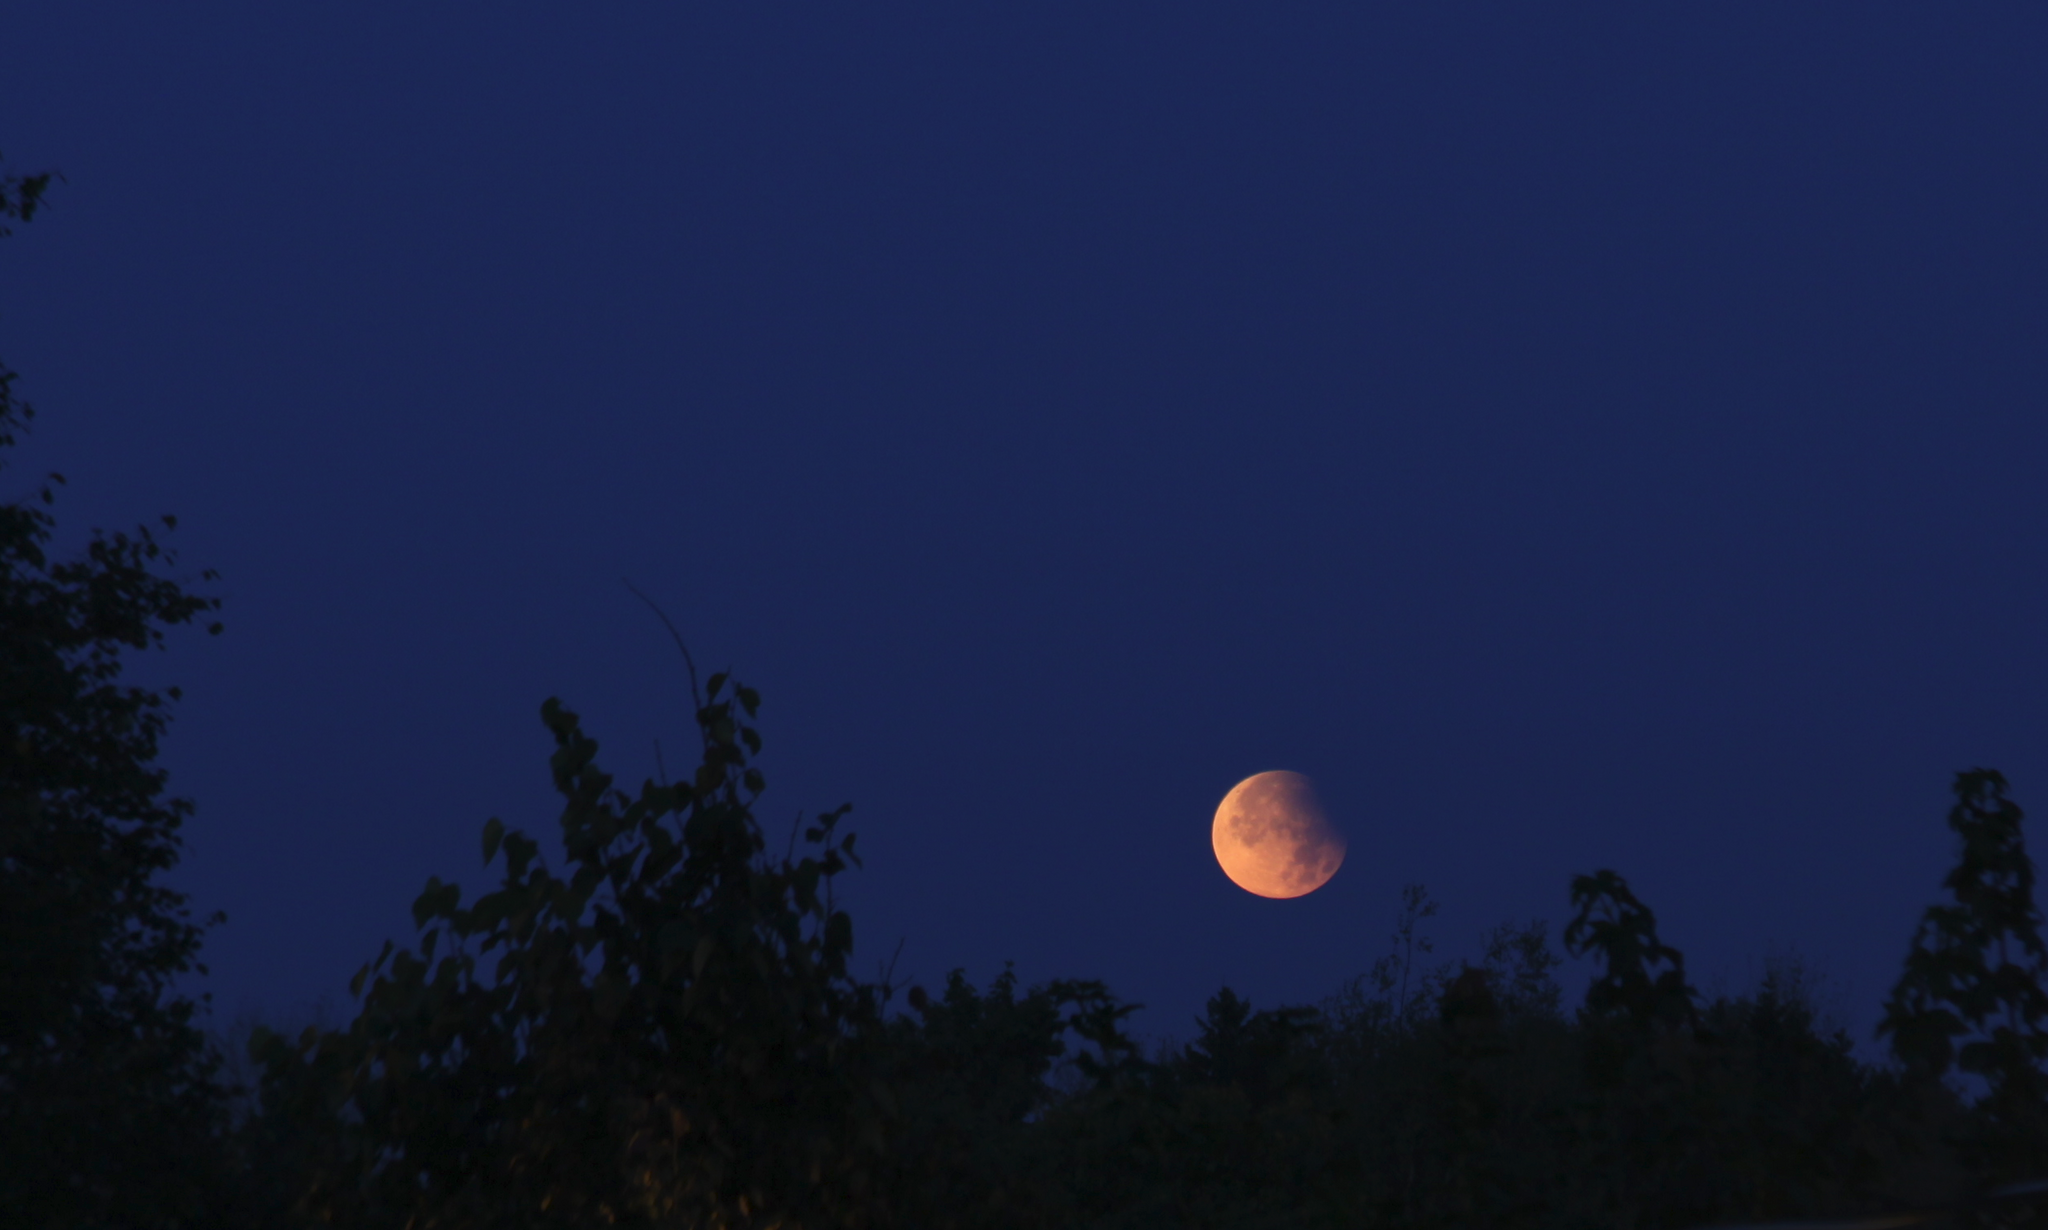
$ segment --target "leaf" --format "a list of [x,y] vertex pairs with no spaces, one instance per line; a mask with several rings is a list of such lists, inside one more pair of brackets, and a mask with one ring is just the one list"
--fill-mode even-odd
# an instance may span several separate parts
[[454,884],[443,884],[438,877],[430,877],[427,886],[413,904],[412,911],[416,927],[424,927],[430,917],[447,917],[460,901],[460,887]]
[[487,865],[492,861],[496,854],[504,835],[505,827],[500,819],[493,817],[484,826],[482,838],[483,861]]
[[538,851],[538,844],[515,830],[506,833],[503,845],[508,878],[516,879],[523,876]]

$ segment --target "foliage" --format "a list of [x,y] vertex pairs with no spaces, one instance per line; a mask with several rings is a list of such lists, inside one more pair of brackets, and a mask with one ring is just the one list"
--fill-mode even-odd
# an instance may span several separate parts
[[1433,911],[1419,886],[1405,892],[1390,954],[1319,1007],[1257,1008],[1227,988],[1211,999],[1191,1043],[1161,1058],[1140,1080],[1055,1101],[1039,1119],[1006,1137],[1007,1176],[1032,1199],[953,1219],[957,1225],[1060,1227],[1667,1227],[1864,1211],[1958,1191],[1965,1175],[1939,1171],[1931,1191],[1901,1183],[1898,1103],[1886,1075],[1855,1061],[1846,1035],[1822,1028],[1797,971],[1776,967],[1752,995],[1702,1002],[1682,978],[1683,956],[1657,937],[1652,914],[1616,874],[1580,879],[1581,949],[1601,959],[1585,1007],[1569,1018],[1560,1009],[1553,954],[1541,923],[1498,928],[1486,938],[1481,962],[1412,969],[1414,953],[1431,951],[1418,926]]
[[854,837],[838,829],[845,809],[824,814],[804,831],[804,854],[770,858],[752,809],[764,782],[747,758],[759,749],[755,692],[715,675],[697,709],[704,756],[691,781],[643,785],[636,799],[614,789],[577,717],[551,699],[541,711],[552,736],[566,874],[549,871],[534,840],[492,819],[482,834],[486,863],[502,859],[501,887],[464,908],[458,887],[431,879],[413,909],[422,934],[416,951],[391,948],[356,976],[362,1010],[345,1032],[308,1031],[296,1045],[263,1036],[268,1106],[300,1138],[326,1141],[301,1163],[308,1177],[296,1211],[322,1225],[452,1227],[624,1224],[736,1227],[863,1226],[887,1220],[882,1147],[894,1100],[881,1080],[881,995],[847,974],[852,923],[832,902],[832,880],[854,860]]
[[1145,1070],[1121,1024],[1136,1006],[1119,1002],[1096,980],[1059,980],[1021,991],[1014,970],[1006,966],[983,993],[955,969],[937,998],[914,986],[907,997],[913,1013],[890,1021],[887,1076],[901,1110],[889,1142],[902,1224],[933,1228],[1041,1225],[1064,1209],[1059,1186],[1045,1184],[1035,1148],[1046,1116],[1072,1100],[1054,1084],[1062,1067],[1071,1068],[1096,1095],[1113,1095]]
[[1573,957],[1597,952],[1604,968],[1588,990],[1585,1011],[1596,1018],[1621,1018],[1639,1027],[1686,1028],[1694,1023],[1696,993],[1686,981],[1682,954],[1657,940],[1654,914],[1634,896],[1620,876],[1609,869],[1573,878],[1570,897],[1578,912],[1564,932],[1564,944]]
[[32,219],[56,174],[52,171],[29,175],[0,174],[0,238],[12,233],[7,220],[28,221]]
[[[176,561],[150,526],[130,534],[96,534],[80,558],[51,556],[55,474],[30,498],[0,506],[0,1006],[0,1152],[13,1176],[6,1212],[11,1224],[34,1226],[173,1226],[203,1217],[214,1194],[221,1095],[191,1001],[172,992],[174,978],[196,970],[203,925],[191,919],[186,897],[160,882],[180,854],[179,830],[192,805],[166,794],[167,773],[155,763],[176,687],[160,692],[119,682],[128,654],[164,645],[166,631],[219,608],[219,599],[195,595],[161,573]],[[0,221],[31,219],[52,176],[0,178]],[[13,390],[15,374],[0,367],[0,449],[14,444],[34,415]]]
[[[349,1029],[267,1041],[266,1139],[304,1218],[340,1226],[642,1225],[911,1227],[952,1230],[1328,1227],[1646,1230],[1858,1214],[1967,1199],[2001,1173],[1975,1145],[1987,1120],[1908,1075],[1858,1062],[1845,1034],[1822,1023],[1798,968],[1776,965],[1750,994],[1705,998],[1645,902],[1611,869],[1573,879],[1565,948],[1596,963],[1582,1004],[1567,1013],[1545,924],[1502,925],[1484,936],[1477,961],[1431,963],[1433,901],[1419,884],[1405,888],[1387,953],[1317,1006],[1258,1007],[1226,987],[1210,999],[1190,1042],[1143,1059],[1124,1026],[1133,1009],[1098,982],[1061,980],[1025,987],[1009,967],[982,989],[956,970],[936,995],[911,987],[906,1011],[892,1011],[893,989],[846,975],[847,925],[830,904],[831,877],[851,860],[831,814],[807,834],[812,853],[769,860],[754,822],[752,696],[718,681],[701,709],[707,760],[687,788],[644,786],[637,801],[612,792],[574,718],[549,702],[571,872],[554,878],[528,838],[487,825],[486,855],[507,858],[505,886],[464,910],[457,889],[431,881],[416,910],[422,941],[367,971],[361,1014]],[[2027,921],[2032,883],[2014,874],[2017,813],[1978,789],[1966,822],[2006,826],[1992,854],[1970,854],[1951,886],[2004,876],[1996,918]]]
[[1980,768],[1956,774],[1948,825],[1960,837],[1960,860],[1942,883],[1953,899],[1925,911],[1880,1027],[1910,1076],[1924,1083],[1940,1079],[1955,1068],[1982,1081],[1987,1091],[1977,1107],[1968,1148],[2002,1178],[2030,1175],[2048,1168],[2048,1087],[2042,1067],[2048,1055],[2048,953],[2041,935],[2042,915],[2033,898],[2034,868],[2023,843],[2021,809],[2007,797],[2008,784],[2000,773]]

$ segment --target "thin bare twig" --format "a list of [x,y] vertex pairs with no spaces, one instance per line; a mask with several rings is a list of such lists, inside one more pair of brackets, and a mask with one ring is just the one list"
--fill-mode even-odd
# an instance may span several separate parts
[[908,980],[903,984],[894,983],[894,971],[906,942],[905,938],[901,938],[889,961],[878,970],[879,981],[883,991],[883,1000],[886,1004],[902,985],[908,985]]
[[[679,631],[663,610],[653,600],[632,584],[629,578],[622,578],[622,583],[654,612],[668,630],[682,655],[689,674],[693,704],[692,720],[697,721],[697,715],[705,708],[705,701],[699,683],[694,661]],[[708,750],[710,744],[710,735],[699,724],[700,736]]]

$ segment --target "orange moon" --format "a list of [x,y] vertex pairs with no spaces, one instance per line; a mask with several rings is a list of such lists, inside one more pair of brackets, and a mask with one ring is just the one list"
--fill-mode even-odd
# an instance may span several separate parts
[[1308,778],[1290,771],[1268,771],[1246,778],[1230,790],[1216,810],[1211,839],[1218,863],[1227,876],[1241,888],[1264,897],[1280,899],[1300,897],[1319,889],[1338,871],[1346,851],[1345,839],[1328,820]]

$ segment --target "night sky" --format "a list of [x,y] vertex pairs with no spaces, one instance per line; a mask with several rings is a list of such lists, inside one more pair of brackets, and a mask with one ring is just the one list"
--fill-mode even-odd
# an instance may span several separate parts
[[[692,745],[684,670],[664,629],[621,583],[631,577],[676,619],[705,670],[726,665],[763,692],[767,829],[848,800],[868,866],[845,881],[864,974],[900,952],[897,977],[1098,977],[1147,1007],[1140,1030],[1177,1035],[1223,983],[1266,1005],[1319,999],[1383,953],[1404,882],[1430,886],[1440,956],[1468,955],[1494,923],[1568,916],[1568,877],[1608,866],[1627,876],[1706,988],[1744,989],[1771,958],[1799,952],[1831,978],[1836,1009],[1863,1041],[1952,852],[1943,819],[1955,770],[1994,766],[2048,819],[2048,147],[2048,6],[2022,3],[1044,3],[58,4],[9,13],[0,147],[13,171],[62,170],[46,211],[0,246],[0,352],[41,414],[0,499],[65,471],[64,541],[176,512],[183,575],[219,569],[225,635],[183,634],[135,678],[187,688],[164,760],[197,809],[174,883],[230,917],[206,946],[217,1011],[303,1015],[395,936],[429,874],[480,889],[483,821],[554,831],[542,700],[563,697],[631,786]],[[1270,901],[1232,887],[1209,853],[1209,816],[1233,782],[1267,768],[1307,773],[1350,841],[1344,869],[1310,898]]]

